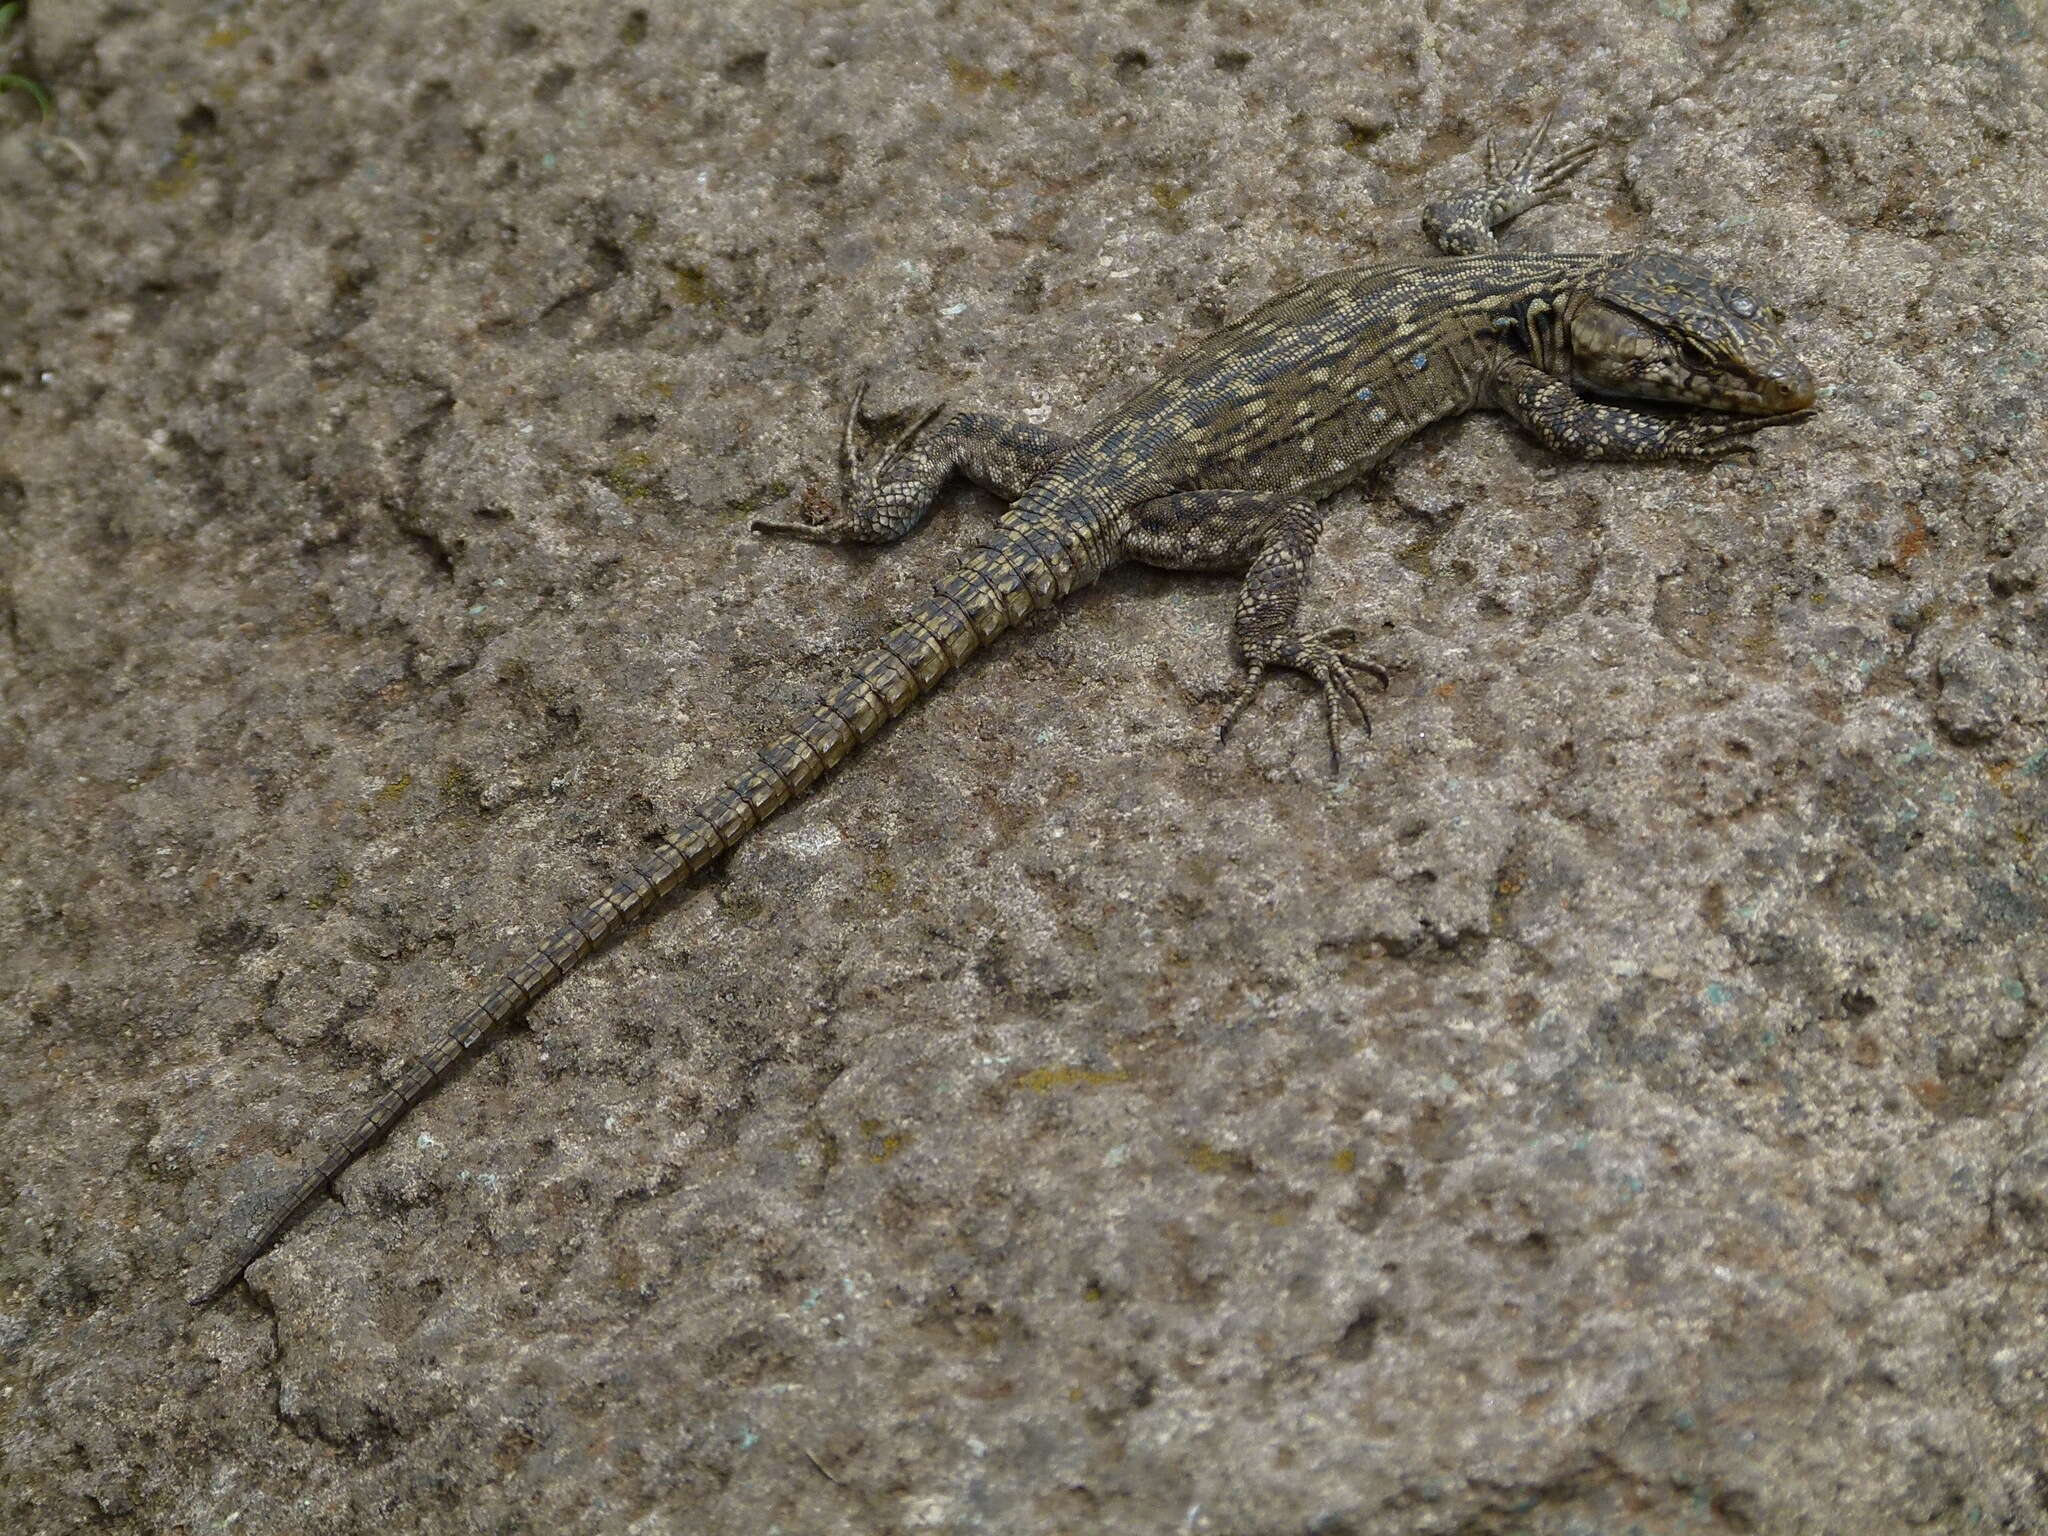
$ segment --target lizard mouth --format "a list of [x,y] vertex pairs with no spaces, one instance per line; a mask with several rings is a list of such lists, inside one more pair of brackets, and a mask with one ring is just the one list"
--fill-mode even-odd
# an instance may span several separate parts
[[1728,395],[1734,402],[1733,409],[1745,414],[1776,414],[1809,409],[1817,397],[1812,371],[1799,362],[1788,360],[1770,372],[1759,376],[1747,387],[1737,386],[1728,390]]
[[1705,410],[1744,415],[1776,415],[1808,410],[1814,403],[1817,391],[1811,371],[1802,364],[1788,360],[1761,374],[1641,364],[1624,379],[1610,379],[1593,370],[1582,370],[1574,381],[1597,395],[1626,402],[1638,409]]
[[1572,314],[1569,323],[1570,370],[1579,384],[1601,394],[1744,415],[1784,415],[1811,407],[1817,395],[1812,371],[1785,348],[1767,311],[1760,311],[1748,295],[1738,295],[1746,308],[1736,308],[1734,299],[1721,299],[1719,309],[1672,304],[1670,316],[1646,316],[1617,301],[1588,303]]
[[1779,415],[1807,411],[1815,404],[1816,388],[1810,371],[1800,364],[1760,377],[1688,372],[1675,378],[1637,377],[1620,384],[1581,374],[1573,382],[1593,395],[1627,404],[1630,408],[1654,416],[1683,416],[1700,411],[1742,415]]

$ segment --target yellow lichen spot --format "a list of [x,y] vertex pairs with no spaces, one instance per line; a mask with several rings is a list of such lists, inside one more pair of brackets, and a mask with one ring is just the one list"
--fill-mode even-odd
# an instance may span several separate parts
[[408,772],[398,779],[384,785],[376,793],[375,797],[379,802],[389,803],[398,800],[413,783],[412,777]]
[[1344,1174],[1352,1173],[1356,1169],[1357,1156],[1354,1148],[1347,1147],[1337,1152],[1331,1159],[1332,1167],[1338,1172]]
[[1037,1069],[1023,1074],[1017,1079],[1018,1085],[1035,1093],[1042,1094],[1066,1088],[1103,1086],[1128,1081],[1128,1074],[1120,1070],[1107,1072],[1097,1071],[1080,1067],[1064,1065]]
[[778,479],[767,483],[728,503],[728,509],[736,516],[747,516],[771,504],[782,500],[790,495],[792,488],[788,483]]
[[1255,1170],[1249,1155],[1242,1152],[1219,1149],[1204,1141],[1189,1143],[1185,1156],[1190,1165],[1202,1173],[1248,1175]]
[[615,1250],[611,1266],[610,1281],[614,1289],[626,1292],[637,1292],[645,1281],[645,1268],[638,1251],[627,1247]]
[[1423,538],[1397,552],[1396,558],[1399,563],[1419,576],[1430,578],[1434,576],[1433,559],[1434,546],[1431,540]]
[[622,500],[630,504],[642,501],[654,494],[659,484],[658,461],[654,455],[644,450],[635,449],[622,452],[602,477],[606,485]]
[[1346,121],[1341,124],[1345,135],[1343,148],[1348,155],[1363,158],[1369,155],[1371,148],[1387,131],[1386,127],[1376,123],[1358,123]]
[[694,266],[675,266],[670,267],[674,280],[674,290],[683,303],[696,307],[716,304],[717,293],[704,270]]
[[1013,70],[985,70],[977,63],[970,63],[965,59],[946,59],[946,72],[956,88],[977,96],[991,86],[997,90],[1023,90],[1025,78]]
[[163,173],[145,187],[145,196],[154,201],[168,201],[184,196],[196,182],[200,162],[197,153],[189,150],[180,154]]
[[981,67],[959,59],[949,58],[946,62],[946,68],[956,88],[975,94],[985,91],[997,81],[993,73]]
[[309,910],[320,911],[353,887],[353,876],[345,870],[338,870],[330,880],[327,891],[307,896],[304,903]]
[[225,24],[216,28],[204,41],[204,47],[222,49],[232,47],[254,35],[254,29],[243,25]]
[[867,1143],[865,1155],[870,1163],[881,1164],[890,1160],[911,1141],[908,1132],[884,1130],[884,1122],[876,1119],[863,1119],[858,1126]]
[[1190,197],[1191,193],[1188,188],[1167,182],[1155,182],[1150,189],[1152,198],[1159,207],[1170,213],[1175,211]]
[[481,787],[475,777],[466,766],[458,763],[451,766],[443,775],[439,785],[439,792],[444,801],[466,801],[474,803],[480,799]]
[[767,909],[767,903],[763,897],[751,891],[739,891],[727,887],[720,891],[717,900],[723,916],[736,923],[747,923],[759,918]]

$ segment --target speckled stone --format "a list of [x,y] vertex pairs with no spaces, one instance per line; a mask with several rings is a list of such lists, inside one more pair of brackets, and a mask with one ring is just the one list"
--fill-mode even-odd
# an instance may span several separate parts
[[[0,97],[0,1528],[10,1532],[1209,1532],[1345,1536],[2048,1531],[2047,605],[2039,488],[2048,481],[2048,68],[2038,7],[1986,5],[982,3],[68,6],[36,0],[0,63],[50,83],[59,118]],[[832,489],[838,406],[862,375],[882,429],[936,397],[1072,427],[1219,322],[1320,269],[1422,252],[1414,210],[1470,178],[1485,129],[1519,135],[1555,99],[1561,133],[1609,140],[1574,201],[1531,215],[1520,237],[1553,250],[1659,244],[1713,261],[1778,306],[1828,391],[1820,417],[1716,468],[1562,463],[1490,416],[1433,431],[1335,509],[1309,619],[1360,624],[1395,683],[1332,784],[1312,692],[1278,682],[1219,750],[1233,583],[1130,569],[1001,642],[723,869],[584,969],[421,1109],[215,1307],[184,1304],[196,1274],[468,990],[606,882],[674,812],[727,775],[987,526],[991,503],[962,489],[910,543],[875,555],[767,543],[743,530]]]

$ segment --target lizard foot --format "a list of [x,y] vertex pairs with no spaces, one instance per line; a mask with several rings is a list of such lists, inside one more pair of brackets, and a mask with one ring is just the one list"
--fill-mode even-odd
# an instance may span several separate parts
[[1817,408],[1808,408],[1771,415],[1730,417],[1718,415],[1681,423],[1671,429],[1674,456],[1697,462],[1713,462],[1737,453],[1755,451],[1754,434],[1768,429],[1795,424],[1817,414]]
[[757,519],[750,524],[754,532],[792,537],[820,543],[845,542],[887,543],[907,531],[923,510],[913,497],[908,519],[902,497],[890,496],[883,486],[884,476],[901,461],[907,448],[919,434],[947,409],[946,401],[939,402],[920,414],[870,463],[863,463],[857,432],[857,417],[868,386],[864,378],[853,392],[843,420],[840,459],[840,505],[837,514],[815,523]]
[[1495,228],[1533,208],[1568,195],[1563,184],[1599,151],[1598,142],[1583,143],[1558,154],[1540,166],[1535,162],[1545,145],[1557,110],[1554,105],[1538,126],[1509,172],[1503,177],[1498,165],[1494,135],[1488,135],[1485,146],[1489,186],[1487,190],[1493,200]]
[[1340,697],[1351,706],[1368,736],[1372,733],[1370,719],[1351,675],[1354,671],[1369,674],[1385,689],[1390,681],[1387,669],[1344,648],[1358,637],[1355,629],[1341,625],[1304,636],[1282,635],[1248,649],[1245,656],[1248,676],[1227,710],[1218,730],[1218,741],[1224,740],[1242,712],[1256,697],[1269,670],[1280,666],[1313,676],[1323,691],[1332,773],[1342,769],[1338,734]]
[[1503,174],[1492,135],[1485,140],[1487,183],[1427,207],[1422,218],[1425,232],[1441,248],[1453,254],[1478,254],[1498,249],[1495,236],[1526,211],[1569,195],[1563,185],[1600,150],[1597,142],[1582,143],[1540,162],[1556,110],[1554,106],[1535,130],[1513,165]]

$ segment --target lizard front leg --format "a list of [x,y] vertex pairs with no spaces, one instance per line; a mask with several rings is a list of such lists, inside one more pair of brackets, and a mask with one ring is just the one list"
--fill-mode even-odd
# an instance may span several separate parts
[[943,403],[924,412],[871,463],[863,463],[856,435],[856,417],[867,386],[856,388],[844,420],[841,455],[841,504],[837,514],[817,523],[756,519],[753,530],[819,542],[891,543],[907,535],[923,522],[943,482],[957,470],[1004,500],[1014,500],[1071,442],[1064,436],[1029,423],[977,413],[947,413]]
[[1498,169],[1493,136],[1486,138],[1487,184],[1426,207],[1422,217],[1424,232],[1448,256],[1488,255],[1501,249],[1496,235],[1527,210],[1567,195],[1561,186],[1597,152],[1598,144],[1581,144],[1537,165],[1555,111],[1554,107],[1541,123],[1506,176]]
[[1669,415],[1592,402],[1564,381],[1523,360],[1504,362],[1493,383],[1495,402],[1550,449],[1577,457],[1598,460],[1642,460],[1673,459],[1709,461],[1753,447],[1753,433],[1803,420],[1815,413],[1809,409],[1766,415],[1737,415],[1709,412]]
[[1257,694],[1269,669],[1286,668],[1312,676],[1322,689],[1333,773],[1341,767],[1338,727],[1340,697],[1354,709],[1369,736],[1371,721],[1350,675],[1354,671],[1372,674],[1384,688],[1389,680],[1386,669],[1343,648],[1357,636],[1353,628],[1341,625],[1302,635],[1297,623],[1324,517],[1323,507],[1306,500],[1253,492],[1199,491],[1155,499],[1137,508],[1123,544],[1123,554],[1164,568],[1206,570],[1246,569],[1233,625],[1235,640],[1248,674],[1218,729],[1221,740]]

